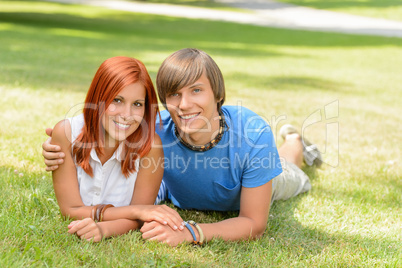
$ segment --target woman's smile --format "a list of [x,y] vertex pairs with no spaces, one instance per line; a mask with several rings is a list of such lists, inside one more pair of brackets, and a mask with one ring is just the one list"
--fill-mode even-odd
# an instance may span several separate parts
[[113,120],[114,123],[116,124],[117,128],[124,130],[126,130],[132,125],[130,124],[125,124],[117,122]]

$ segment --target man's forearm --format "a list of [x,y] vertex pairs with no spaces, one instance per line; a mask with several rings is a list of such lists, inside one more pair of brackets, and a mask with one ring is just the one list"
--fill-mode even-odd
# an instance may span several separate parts
[[207,241],[208,241],[214,238],[220,238],[224,240],[231,240],[229,241],[252,239],[256,239],[263,235],[266,225],[262,225],[262,223],[258,223],[254,220],[250,218],[244,217],[239,217],[228,219],[220,222],[207,224],[199,224],[202,230]]

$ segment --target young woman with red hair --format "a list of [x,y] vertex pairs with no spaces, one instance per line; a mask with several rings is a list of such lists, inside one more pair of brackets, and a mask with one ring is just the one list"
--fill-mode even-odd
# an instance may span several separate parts
[[62,215],[74,219],[68,227],[71,234],[75,234],[81,238],[97,242],[106,237],[123,234],[131,230],[140,228],[143,222],[156,221],[169,226],[175,230],[183,229],[181,217],[176,211],[166,206],[154,206],[163,175],[163,152],[160,138],[155,132],[155,122],[158,111],[157,99],[153,85],[145,66],[137,59],[126,57],[113,57],[102,63],[94,77],[86,97],[83,114],[59,122],[55,127],[52,134],[52,143],[60,146],[66,160],[53,173],[53,183],[56,196]]

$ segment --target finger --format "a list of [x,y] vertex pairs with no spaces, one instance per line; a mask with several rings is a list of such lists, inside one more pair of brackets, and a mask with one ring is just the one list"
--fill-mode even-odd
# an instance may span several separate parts
[[97,227],[90,224],[84,226],[81,226],[83,227],[76,231],[76,234],[81,237],[83,236],[85,239],[89,239],[89,238],[93,237],[94,232]]
[[150,241],[156,241],[166,243],[168,243],[168,238],[169,236],[167,232],[166,227],[160,225],[159,227],[155,228],[154,229],[142,234],[142,238],[145,240]]
[[181,225],[180,223],[176,223],[172,218],[173,218],[168,212],[161,210],[157,211],[154,211],[152,215],[151,214],[148,220],[151,220],[159,223],[160,224],[169,226],[172,230],[178,230]]
[[93,220],[89,218],[86,218],[86,219],[78,221],[70,228],[68,232],[72,234],[76,233],[79,237],[80,236],[85,233],[83,230],[89,223],[89,221],[87,219]]
[[161,205],[162,209],[166,211],[166,212],[170,214],[174,217],[180,220],[181,221],[183,221],[179,213],[175,210],[171,208],[166,205]]
[[163,214],[154,214],[153,216],[152,214],[151,220],[159,223],[160,224],[165,225],[169,225],[173,230],[177,229],[177,225],[175,229],[175,224],[171,221],[167,215]]
[[154,229],[142,233],[142,238],[145,240],[155,240],[155,239],[159,241],[158,238],[158,236],[160,240],[161,236],[161,232],[154,228]]
[[163,225],[166,225],[170,227],[171,229],[176,231],[177,230],[182,230],[178,228],[182,227],[181,226],[181,223],[177,223],[171,218],[167,216],[166,215],[164,219],[165,221],[163,222],[167,222]]
[[152,231],[146,231],[148,232],[144,232],[142,233],[142,237],[144,240],[148,240],[153,238],[154,237]]
[[69,230],[70,229],[76,224],[81,221],[77,220],[75,221],[70,222],[70,224],[68,226]]
[[176,229],[183,230],[184,228],[184,222],[183,220],[177,211],[167,206],[163,205],[165,207],[161,207],[165,210],[165,215],[164,219],[168,222],[168,225],[174,230],[178,230]]
[[62,164],[64,161],[64,159],[57,158],[55,159],[51,159],[45,158],[44,161],[46,165],[50,167],[51,166]]
[[51,151],[43,150],[42,153],[43,157],[47,160],[63,160],[64,156],[65,158],[65,153],[63,152]]
[[155,228],[159,223],[152,221],[153,222],[148,222],[144,223],[140,230],[140,232],[146,232],[151,230]]
[[47,165],[46,169],[45,167],[46,171],[52,171],[57,169],[58,168],[57,164],[56,166],[52,166],[48,167]]
[[49,137],[42,145],[42,147],[44,151],[53,152],[57,152],[61,150],[61,147],[59,145],[51,144],[50,141],[51,143],[51,138]]
[[52,130],[54,129],[50,128],[46,128],[46,130],[45,131],[48,136],[51,136],[52,134]]
[[79,237],[82,239],[84,239],[90,242],[97,242],[101,241],[102,236],[98,228],[95,228],[90,230],[84,234]]
[[102,240],[100,235],[95,235],[91,236],[92,237],[85,239],[89,242],[100,242]]

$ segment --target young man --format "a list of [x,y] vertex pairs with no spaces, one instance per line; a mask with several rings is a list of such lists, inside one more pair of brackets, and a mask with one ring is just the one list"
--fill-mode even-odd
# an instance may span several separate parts
[[[182,49],[169,56],[162,64],[158,72],[156,81],[160,100],[167,110],[161,113],[162,118],[156,129],[162,140],[165,158],[163,181],[160,192],[162,196],[166,194],[173,204],[183,209],[213,210],[222,211],[239,211],[238,217],[227,219],[222,222],[187,225],[184,230],[174,229],[156,222],[146,222],[141,229],[144,239],[164,242],[174,246],[185,241],[204,242],[216,237],[226,240],[239,240],[259,237],[265,232],[271,201],[290,198],[311,188],[308,177],[300,168],[303,161],[303,141],[294,128],[288,125],[281,129],[281,134],[285,141],[278,151],[270,127],[260,116],[241,106],[222,106],[225,99],[225,90],[223,77],[218,67],[211,57],[204,52],[196,49]],[[48,170],[54,170],[61,161],[55,147],[47,141],[43,145],[45,161]],[[314,157],[320,159],[316,151]]]

